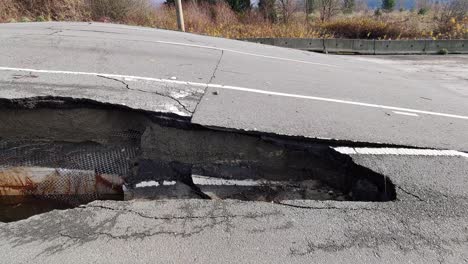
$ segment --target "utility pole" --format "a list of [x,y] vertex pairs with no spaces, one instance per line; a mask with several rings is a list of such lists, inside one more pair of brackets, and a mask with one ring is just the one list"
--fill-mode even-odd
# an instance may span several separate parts
[[178,30],[184,32],[185,32],[184,17],[183,15],[182,4],[181,0],[177,0],[175,1],[176,5],[176,10],[177,16]]

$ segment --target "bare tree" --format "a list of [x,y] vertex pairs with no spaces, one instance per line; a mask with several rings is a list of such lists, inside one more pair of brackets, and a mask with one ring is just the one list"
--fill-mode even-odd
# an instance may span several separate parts
[[441,5],[441,8],[438,21],[438,29],[439,33],[446,34],[450,39],[453,36],[460,36],[465,39],[468,35],[467,33],[463,33],[463,29],[460,30],[459,26],[466,17],[468,17],[468,0],[452,0],[451,2],[445,3]]
[[416,3],[416,8],[419,9],[428,9],[430,8],[430,4],[428,0],[417,0]]
[[447,3],[442,7],[441,16],[441,22],[446,23],[452,19],[456,19],[457,21],[461,21],[464,17],[468,16],[468,0],[454,0]]
[[316,3],[317,10],[319,11],[321,21],[323,22],[328,20],[337,15],[341,12],[343,5],[343,1],[341,0],[317,0]]
[[275,8],[275,0],[259,0],[258,5],[259,10],[265,19],[266,19],[272,22],[276,22],[277,20],[277,16]]
[[297,1],[295,0],[278,0],[277,4],[279,12],[284,23],[288,23],[293,15],[297,10]]
[[369,8],[367,2],[368,1],[362,0],[357,0],[356,3],[356,11],[360,12],[364,12],[369,10]]
[[315,9],[315,0],[305,0],[305,9],[306,15],[312,14]]

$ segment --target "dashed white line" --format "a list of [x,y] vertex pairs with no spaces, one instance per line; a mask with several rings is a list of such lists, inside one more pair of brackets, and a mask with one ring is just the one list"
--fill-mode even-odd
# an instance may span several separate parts
[[401,115],[412,116],[417,117],[420,116],[414,113],[410,113],[398,111],[392,111],[393,113]]
[[339,152],[343,154],[352,155],[397,155],[420,156],[443,156],[456,157],[456,156],[468,158],[468,153],[466,153],[454,150],[446,150],[424,149],[398,148],[368,148],[364,147],[360,148],[344,147],[335,147],[334,149]]
[[429,111],[407,108],[383,105],[345,100],[321,97],[287,93],[269,91],[243,87],[217,84],[204,83],[154,78],[137,76],[101,73],[83,72],[48,70],[43,70],[20,68],[4,67],[0,67],[0,71],[10,71],[35,73],[60,74],[94,76],[98,77],[101,76],[118,79],[125,81],[148,81],[164,83],[169,83],[199,87],[207,87],[219,89],[232,90],[261,94],[311,100],[353,105],[380,109],[384,109],[416,114],[421,114],[451,118],[468,120],[468,116],[444,113]]

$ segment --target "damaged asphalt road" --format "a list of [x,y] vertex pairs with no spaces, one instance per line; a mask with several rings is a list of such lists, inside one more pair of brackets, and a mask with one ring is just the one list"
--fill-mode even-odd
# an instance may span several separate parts
[[269,203],[242,202],[230,200],[174,200],[115,202],[96,202],[66,211],[55,211],[14,223],[0,225],[1,242],[0,250],[3,260],[9,263],[33,262],[38,263],[74,263],[82,261],[112,263],[182,263],[304,263],[317,262],[344,263],[462,263],[468,261],[468,226],[466,197],[455,196],[443,197],[422,201],[404,195],[401,201],[389,203],[354,203],[299,201],[283,202],[292,206]]
[[[319,262],[348,263],[463,263],[468,261],[468,185],[465,177],[468,171],[467,158],[395,157],[356,156],[354,161],[364,165],[374,164],[376,170],[391,177],[397,185],[398,201],[385,203],[372,203],[328,201],[282,201],[281,204],[260,202],[244,202],[232,200],[140,200],[120,202],[110,201],[98,201],[65,211],[54,211],[9,224],[0,224],[0,254],[6,263],[75,263],[80,262],[129,263],[176,263],[185,262],[200,263],[312,263]],[[430,168],[434,162],[440,162],[441,168],[437,171]],[[409,168],[410,172],[402,172],[400,168]]]
[[[400,146],[468,151],[468,121],[467,94],[468,80],[461,78],[443,78],[432,71],[414,71],[377,60],[366,60],[343,56],[333,56],[210,37],[153,29],[94,23],[30,23],[0,25],[0,85],[2,98],[18,98],[42,96],[69,97],[125,105],[132,108],[165,113],[173,113],[190,118],[192,122],[203,126],[305,137],[314,139],[367,144],[375,143]],[[468,73],[467,64],[459,63],[457,75]]]
[[[353,184],[363,175],[352,173],[352,182],[347,182],[348,172],[356,168],[365,168],[386,192],[388,181],[396,195],[377,202],[369,202],[284,199],[267,202],[213,199],[204,200],[189,193],[181,199],[113,201],[97,201],[71,209],[44,213],[20,221],[0,224],[0,263],[76,263],[80,262],[137,263],[322,263],[468,263],[468,107],[466,78],[441,78],[444,74],[398,67],[386,62],[310,53],[255,44],[161,30],[96,23],[28,23],[0,25],[0,102],[1,140],[41,137],[54,139],[56,155],[66,157],[80,154],[75,147],[109,148],[123,159],[132,159],[124,151],[143,151],[143,159],[133,164],[137,166],[148,160],[164,157],[170,160],[175,156],[196,172],[225,176],[262,173],[272,179],[291,179],[292,175],[304,179],[331,175],[348,184],[343,193],[353,198]],[[394,148],[402,152],[380,154],[337,154],[331,147]],[[56,164],[71,166],[77,160],[62,158]],[[47,153],[40,147],[26,145],[31,153]],[[457,65],[457,77],[468,71],[464,63]],[[456,155],[442,155],[437,149],[455,150]],[[416,149],[434,150],[434,154],[417,154]],[[349,166],[342,168],[338,163],[344,159]],[[304,148],[303,143],[314,145],[310,149]]]

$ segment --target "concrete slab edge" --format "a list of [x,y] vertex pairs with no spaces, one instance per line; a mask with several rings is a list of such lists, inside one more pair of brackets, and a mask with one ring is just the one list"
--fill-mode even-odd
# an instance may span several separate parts
[[374,55],[378,55],[411,54],[468,54],[468,39],[452,40],[377,40],[355,39],[325,39],[279,38],[248,38],[242,40],[251,42],[282,47],[304,50],[328,53],[350,53]]
[[458,157],[463,157],[468,158],[468,153],[463,152],[454,150],[447,150],[425,149],[398,148],[374,148],[360,147],[362,148],[356,147],[357,148],[349,147],[335,147],[334,149],[339,152],[343,154],[352,155],[394,155],[417,156],[435,156]]

